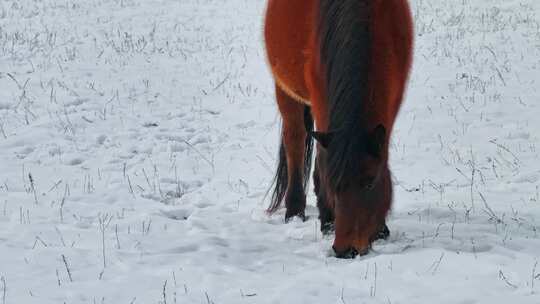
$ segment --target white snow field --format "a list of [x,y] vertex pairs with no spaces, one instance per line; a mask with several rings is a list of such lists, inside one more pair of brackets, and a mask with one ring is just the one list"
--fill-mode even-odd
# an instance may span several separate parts
[[417,304],[540,303],[540,161],[540,0],[413,0],[416,29],[416,55],[408,93],[393,135],[390,160],[395,182],[395,203],[389,219],[390,240],[376,242],[369,255],[350,260],[336,260],[331,251],[332,238],[320,236],[314,197],[309,189],[308,222],[283,223],[284,212],[268,217],[264,196],[272,178],[276,159],[280,120],[274,102],[273,82],[267,69],[262,40],[264,0],[0,0],[0,304],[97,303],[107,304],[174,303],[343,303]]

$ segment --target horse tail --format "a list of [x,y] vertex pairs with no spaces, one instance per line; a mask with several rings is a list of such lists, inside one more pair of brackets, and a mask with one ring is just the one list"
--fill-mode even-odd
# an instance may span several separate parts
[[319,58],[325,86],[329,112],[329,131],[345,128],[346,132],[338,132],[334,138],[330,147],[328,163],[328,174],[329,182],[337,187],[344,179],[343,174],[351,164],[355,145],[353,139],[359,135],[355,134],[360,128],[363,118],[362,112],[369,96],[369,89],[368,85],[371,60],[372,40],[371,19],[373,0],[319,0],[318,27]]
[[288,174],[286,157],[286,153],[282,137],[280,138],[280,144],[277,169],[270,189],[268,190],[272,190],[271,202],[269,206],[266,211],[271,214],[278,210],[284,197],[286,193],[288,181]]
[[304,123],[305,129],[307,134],[305,142],[304,163],[304,179],[303,184],[304,188],[307,192],[308,185],[311,173],[313,153],[314,138],[310,135],[314,130],[314,122],[310,107],[305,105],[304,114]]
[[[274,177],[272,185],[273,189],[272,191],[271,202],[267,210],[268,213],[273,213],[279,209],[287,191],[288,181],[288,172],[285,148],[283,142],[282,134],[278,159],[278,164],[275,176]],[[303,183],[304,189],[306,189],[309,181],[312,163],[313,147],[313,137],[309,135],[314,129],[314,123],[310,107],[305,105],[304,112],[304,125],[307,135],[305,141],[304,164],[304,178]]]

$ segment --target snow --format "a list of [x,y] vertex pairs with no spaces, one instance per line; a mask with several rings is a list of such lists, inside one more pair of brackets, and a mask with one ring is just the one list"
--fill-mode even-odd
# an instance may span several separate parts
[[283,223],[283,212],[268,218],[264,196],[273,175],[280,123],[273,98],[273,84],[265,60],[261,35],[264,0],[3,0],[0,9],[0,303],[392,303],[540,303],[540,243],[537,231],[540,214],[539,118],[540,3],[533,0],[463,0],[411,1],[415,15],[416,37],[415,60],[407,97],[393,134],[391,160],[395,185],[394,209],[389,219],[391,239],[375,243],[371,254],[352,260],[338,260],[331,253],[331,239],[320,235],[312,188],[309,195],[308,222]]

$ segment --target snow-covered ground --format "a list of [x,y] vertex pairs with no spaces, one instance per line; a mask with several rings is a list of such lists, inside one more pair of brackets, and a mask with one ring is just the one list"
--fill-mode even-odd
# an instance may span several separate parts
[[540,223],[540,118],[540,2],[533,0],[412,0],[416,25],[416,55],[408,95],[394,132],[391,163],[395,181],[395,203],[389,222],[391,239],[377,242],[369,255],[353,260],[338,260],[331,255],[331,239],[320,236],[314,197],[310,190],[307,222],[283,223],[283,212],[270,218],[263,212],[268,202],[263,200],[273,174],[280,124],[273,98],[273,85],[265,61],[261,35],[264,0],[1,0],[0,5],[0,304],[95,303],[386,303],[540,303]]

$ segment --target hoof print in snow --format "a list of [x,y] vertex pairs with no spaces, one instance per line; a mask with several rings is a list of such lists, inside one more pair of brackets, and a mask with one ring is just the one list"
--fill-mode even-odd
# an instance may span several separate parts
[[187,220],[190,216],[192,212],[191,210],[181,209],[176,209],[178,210],[161,211],[161,215],[170,219],[179,221],[183,221]]
[[154,122],[147,122],[142,125],[147,128],[158,127],[159,125],[158,123]]
[[83,160],[80,158],[75,158],[71,160],[68,163],[68,165],[75,166],[79,165],[83,163]]

